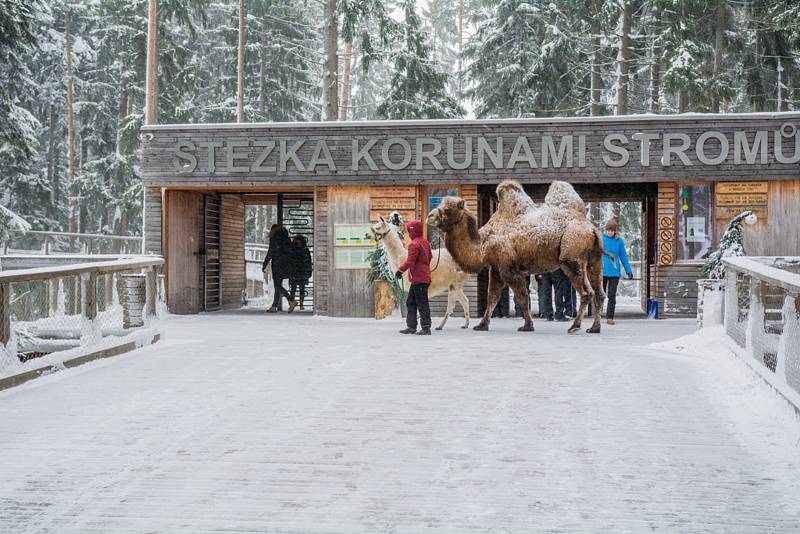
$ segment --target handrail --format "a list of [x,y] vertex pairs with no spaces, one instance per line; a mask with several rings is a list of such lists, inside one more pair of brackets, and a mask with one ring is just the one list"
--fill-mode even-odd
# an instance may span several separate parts
[[80,275],[84,273],[91,273],[104,274],[164,265],[163,257],[157,256],[141,256],[136,258],[107,261],[82,263],[63,266],[45,267],[0,272],[0,285],[14,283],[42,280]]
[[32,235],[55,236],[82,238],[103,239],[133,241],[141,241],[143,236],[123,236],[107,234],[74,233],[69,232],[30,230],[23,234],[22,232],[13,232],[22,235]]
[[729,257],[723,258],[723,261],[734,270],[743,272],[754,277],[770,281],[772,284],[794,293],[800,292],[800,274],[785,270],[775,266],[776,265],[784,264],[788,266],[796,266],[800,267],[800,257],[752,257],[740,256],[738,257]]

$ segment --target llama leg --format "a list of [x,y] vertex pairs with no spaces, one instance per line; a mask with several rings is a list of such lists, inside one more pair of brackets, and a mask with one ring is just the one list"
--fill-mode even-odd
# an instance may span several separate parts
[[447,306],[445,314],[441,322],[436,328],[436,330],[442,330],[444,327],[450,315],[453,313],[455,305],[455,297],[454,293],[452,289],[448,289],[447,298]]
[[474,327],[474,330],[479,331],[488,331],[491,316],[500,299],[505,285],[498,273],[494,268],[491,268],[489,274],[487,301],[486,309],[483,317],[478,325]]
[[464,292],[463,287],[459,288],[457,298],[461,305],[464,312],[465,322],[462,328],[465,329],[469,328],[470,314],[470,308],[469,301]]
[[530,311],[530,306],[528,289],[526,277],[521,272],[510,273],[506,278],[517,300],[523,307],[524,324],[517,331],[534,331],[534,327]]

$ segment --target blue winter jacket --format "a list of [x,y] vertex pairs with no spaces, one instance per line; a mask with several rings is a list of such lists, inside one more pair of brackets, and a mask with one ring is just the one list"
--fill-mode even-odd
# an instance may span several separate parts
[[623,239],[620,237],[610,237],[605,233],[603,233],[603,242],[605,251],[613,255],[615,259],[614,261],[604,255],[603,258],[603,276],[614,277],[621,277],[620,262],[625,269],[626,274],[633,273],[628,260]]

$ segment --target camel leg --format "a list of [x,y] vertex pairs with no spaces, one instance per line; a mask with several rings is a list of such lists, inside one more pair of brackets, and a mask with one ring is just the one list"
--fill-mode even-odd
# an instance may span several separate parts
[[573,333],[579,330],[587,307],[592,294],[587,288],[585,283],[586,279],[586,271],[580,262],[571,261],[567,261],[561,264],[562,271],[566,274],[574,288],[581,289],[579,306],[572,324],[567,331]]
[[446,312],[441,322],[436,328],[436,330],[442,330],[444,327],[450,315],[453,313],[456,299],[455,298],[454,291],[451,289],[449,289],[447,295],[447,305]]
[[461,305],[464,312],[465,322],[461,329],[465,329],[469,328],[470,316],[470,309],[469,301],[464,292],[462,287],[458,289],[457,300]]
[[530,311],[530,305],[528,289],[525,277],[521,272],[508,273],[505,278],[514,293],[514,296],[523,307],[524,324],[517,331],[534,331],[534,327]]
[[502,291],[505,285],[498,273],[494,268],[490,268],[487,296],[487,306],[483,317],[478,325],[472,328],[477,331],[488,331],[491,316],[502,295]]
[[589,333],[600,333],[601,326],[601,310],[603,306],[605,298],[605,293],[602,286],[602,259],[598,254],[597,258],[590,260],[587,271],[588,277],[594,293],[593,325],[586,331]]

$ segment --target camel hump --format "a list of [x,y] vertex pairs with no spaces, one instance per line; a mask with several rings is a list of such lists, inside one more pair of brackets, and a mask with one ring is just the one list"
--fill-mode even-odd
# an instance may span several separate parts
[[499,200],[498,211],[506,216],[513,217],[519,216],[533,210],[535,206],[532,200],[524,190],[523,186],[518,182],[514,180],[505,180],[497,186],[496,191]]
[[563,181],[553,181],[549,187],[548,192],[545,198],[545,204],[555,209],[567,209],[579,211],[585,214],[586,210],[585,203],[575,190],[571,184]]

